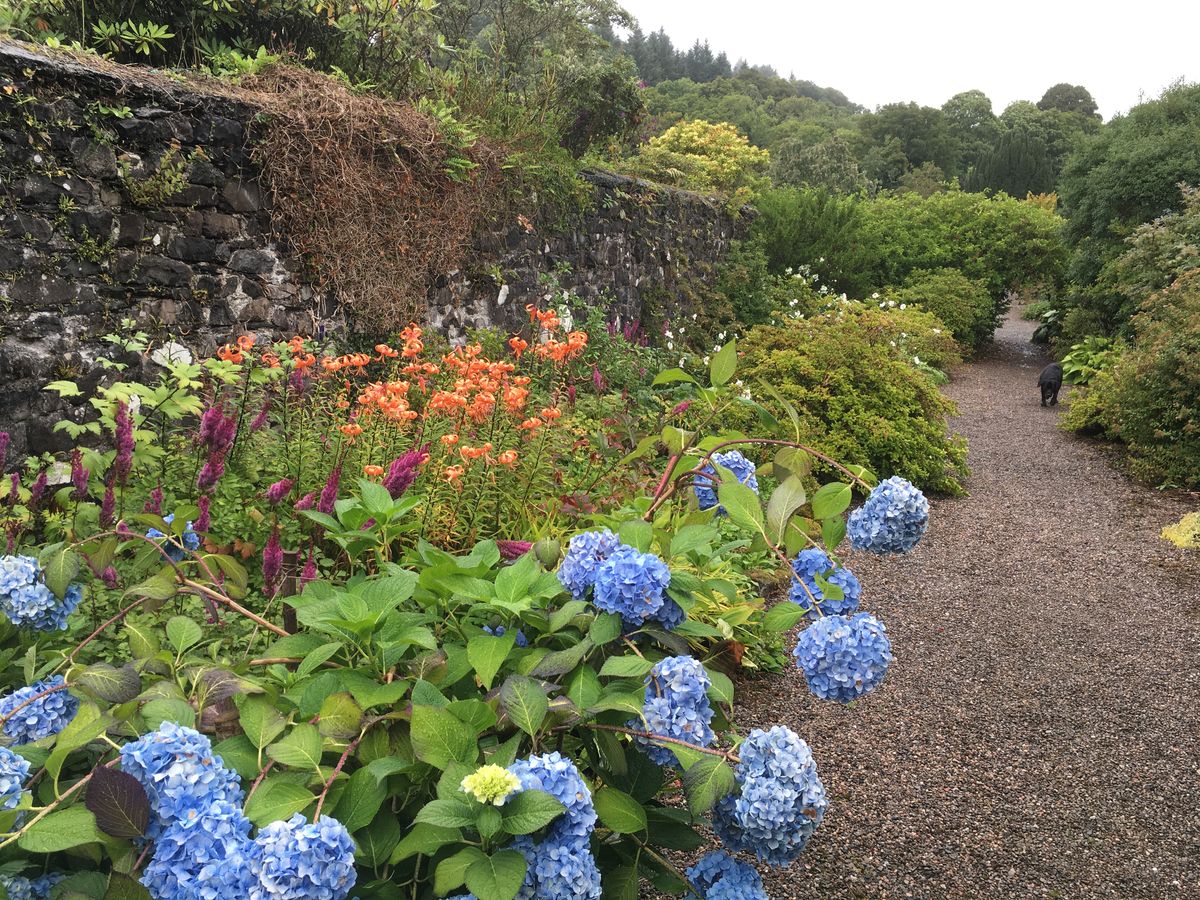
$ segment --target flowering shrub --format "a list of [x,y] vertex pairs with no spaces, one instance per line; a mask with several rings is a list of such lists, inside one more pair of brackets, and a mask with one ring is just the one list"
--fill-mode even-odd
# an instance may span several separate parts
[[[813,837],[829,807],[812,749],[783,725],[740,736],[732,723],[734,683],[716,662],[750,656],[739,638],[780,640],[803,624],[793,652],[817,697],[846,702],[879,687],[892,652],[881,623],[856,609],[861,590],[835,554],[845,538],[893,550],[919,539],[928,507],[910,484],[894,479],[874,488],[871,474],[794,440],[687,431],[667,419],[620,460],[646,487],[567,527],[552,518],[552,498],[537,496],[525,508],[547,514],[538,528],[453,551],[446,526],[512,486],[483,459],[527,438],[498,399],[485,419],[494,446],[477,460],[449,463],[448,433],[477,448],[485,423],[458,407],[449,420],[429,409],[438,391],[457,394],[469,407],[512,386],[513,373],[469,351],[439,357],[456,374],[449,388],[433,372],[413,372],[400,424],[365,395],[393,396],[333,357],[337,377],[307,385],[313,406],[339,396],[349,405],[322,458],[257,458],[248,451],[317,414],[282,398],[307,348],[278,348],[280,375],[247,340],[227,347],[214,367],[251,398],[240,410],[230,395],[198,406],[198,433],[167,448],[189,447],[186,461],[150,451],[140,408],[115,398],[109,449],[83,452],[54,499],[60,538],[0,558],[0,589],[22,622],[54,620],[50,634],[10,628],[0,653],[23,661],[23,678],[0,701],[0,846],[7,849],[9,893],[54,891],[93,897],[379,900],[404,895],[485,899],[637,897],[642,878],[661,890],[708,900],[766,897],[752,861],[788,866]],[[743,400],[732,343],[713,353],[706,383],[678,370],[659,377],[665,405],[687,403],[700,422],[724,421]],[[791,599],[766,608],[746,570],[772,564],[789,577]],[[227,483],[247,484],[253,463],[261,486],[233,513],[221,491]],[[32,516],[13,541],[41,533],[46,519]],[[725,848],[696,858],[710,828]],[[232,531],[238,521],[261,527],[243,540]],[[250,429],[273,390],[272,408],[259,429]],[[870,496],[846,521],[856,491]],[[454,514],[444,500],[470,490]],[[565,371],[549,358],[545,374],[557,379]],[[415,364],[372,359],[360,367]]]

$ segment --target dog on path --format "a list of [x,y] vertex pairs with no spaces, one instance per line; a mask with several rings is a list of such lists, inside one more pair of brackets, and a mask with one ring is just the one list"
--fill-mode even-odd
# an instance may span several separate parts
[[1063,370],[1061,364],[1055,362],[1046,366],[1039,375],[1038,384],[1041,394],[1041,403],[1042,407],[1057,405],[1059,392],[1061,388],[1063,379]]

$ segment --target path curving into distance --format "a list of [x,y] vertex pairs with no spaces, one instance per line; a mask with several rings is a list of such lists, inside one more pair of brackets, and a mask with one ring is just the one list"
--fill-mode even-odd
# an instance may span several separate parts
[[1029,340],[1034,324],[1011,317],[977,361],[960,368],[946,391],[960,406],[954,426],[970,443],[969,497],[934,501],[930,529],[912,555],[882,558],[851,552],[843,560],[863,581],[863,607],[887,625],[896,657],[883,686],[850,709],[811,698],[798,671],[743,686],[738,708],[741,728],[786,723],[811,745],[832,804],[803,857],[785,872],[762,868],[771,898],[1200,898],[1200,562],[1159,539],[1159,530],[1195,506],[1131,481],[1112,467],[1098,448],[1057,428],[1059,409],[1040,408],[1036,377],[1047,359]]

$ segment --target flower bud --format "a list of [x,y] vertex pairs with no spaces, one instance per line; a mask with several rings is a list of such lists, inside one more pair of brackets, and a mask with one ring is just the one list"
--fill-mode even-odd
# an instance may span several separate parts
[[535,556],[545,568],[552,569],[557,565],[562,555],[561,543],[557,539],[545,538],[536,542],[533,547]]

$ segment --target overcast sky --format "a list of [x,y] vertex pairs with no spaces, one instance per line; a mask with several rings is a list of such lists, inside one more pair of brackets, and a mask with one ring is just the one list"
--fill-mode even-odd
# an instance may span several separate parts
[[623,4],[648,34],[663,25],[678,49],[707,38],[714,53],[724,50],[733,63],[739,58],[837,89],[865,107],[906,100],[937,107],[955,93],[978,87],[991,98],[997,115],[1014,99],[1038,100],[1048,86],[1063,81],[1088,87],[1106,119],[1138,103],[1140,93],[1151,99],[1174,80],[1200,81],[1200,57],[1191,46],[1200,27],[1200,4],[1192,0],[1146,0],[1120,4],[1123,14],[1107,11],[1118,6],[1110,0],[1089,3],[1058,0],[1010,0],[1006,3],[978,3],[948,0],[807,2],[797,0],[624,0]]

